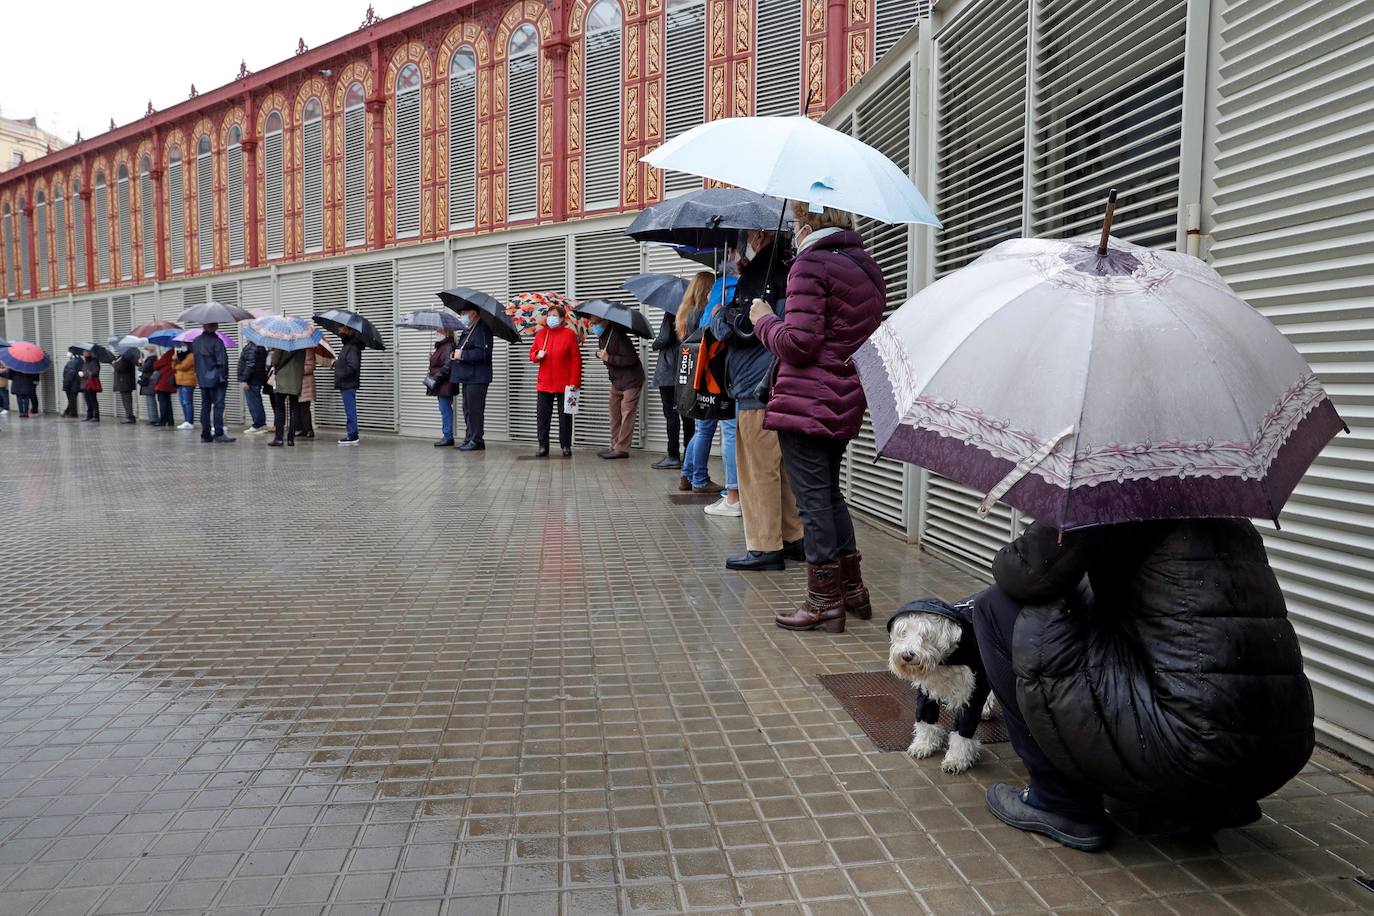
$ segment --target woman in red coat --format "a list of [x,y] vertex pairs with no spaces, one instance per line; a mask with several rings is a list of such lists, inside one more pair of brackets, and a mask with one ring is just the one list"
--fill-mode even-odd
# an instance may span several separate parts
[[549,455],[551,421],[555,410],[559,416],[559,440],[564,458],[572,456],[572,416],[564,412],[564,392],[568,387],[580,388],[581,366],[580,344],[577,333],[568,325],[565,311],[560,306],[551,306],[546,314],[544,326],[537,330],[530,352],[530,360],[539,366],[537,385],[537,419],[538,449],[534,457],[544,458]]
[[155,360],[153,369],[157,377],[153,385],[153,391],[156,396],[158,407],[158,416],[154,426],[171,428],[173,424],[172,396],[177,390],[175,371],[175,352],[168,348]]

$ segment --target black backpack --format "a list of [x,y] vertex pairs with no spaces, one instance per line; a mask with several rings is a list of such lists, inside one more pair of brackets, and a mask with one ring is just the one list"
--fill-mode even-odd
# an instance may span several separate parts
[[699,328],[678,346],[678,366],[675,383],[675,400],[678,411],[682,416],[696,420],[713,420],[732,419],[735,415],[735,404],[726,387],[726,347],[705,328]]

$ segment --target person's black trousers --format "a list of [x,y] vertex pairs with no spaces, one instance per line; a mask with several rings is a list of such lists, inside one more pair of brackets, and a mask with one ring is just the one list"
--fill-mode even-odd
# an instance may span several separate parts
[[168,392],[156,392],[156,396],[158,407],[157,421],[160,426],[170,427],[174,425],[173,418],[172,393]]
[[461,385],[462,408],[465,429],[465,442],[484,445],[484,432],[485,410],[489,384],[465,383]]
[[116,393],[119,399],[124,412],[125,419],[131,422],[135,420],[133,405],[133,393],[122,391]]
[[1011,598],[998,587],[994,586],[976,596],[973,619],[979,650],[1013,748],[1028,770],[1031,790],[1028,801],[1035,807],[1081,820],[1100,820],[1103,816],[1102,794],[1060,772],[1039,747],[1029,731],[1019,709],[1016,693],[1016,679],[1012,662],[1012,638],[1015,625],[1023,606]]
[[274,391],[271,396],[273,411],[274,433],[274,441],[282,441],[284,431],[286,435],[286,441],[293,443],[296,433],[298,419],[299,399],[296,395],[281,394]]
[[538,443],[541,449],[548,449],[550,441],[550,429],[554,412],[557,412],[559,419],[559,440],[561,448],[568,449],[572,448],[572,416],[563,411],[563,393],[538,392],[537,403],[537,429]]
[[675,388],[671,386],[660,386],[659,390],[668,438],[668,455],[675,460],[681,460],[682,455],[681,447],[690,441],[695,431],[694,421],[681,415],[676,406]]
[[99,407],[98,393],[91,391],[84,391],[83,393],[86,409],[86,420],[98,420],[100,412]]
[[298,435],[312,434],[315,432],[313,424],[312,402],[302,401],[298,400],[296,416],[294,423],[295,430]]
[[66,392],[67,402],[67,406],[62,416],[75,418],[79,415],[78,404],[78,392]]
[[778,437],[784,466],[795,497],[803,525],[806,562],[812,565],[826,565],[836,563],[840,555],[857,551],[854,528],[848,507],[840,487],[840,475],[848,441],[780,431]]

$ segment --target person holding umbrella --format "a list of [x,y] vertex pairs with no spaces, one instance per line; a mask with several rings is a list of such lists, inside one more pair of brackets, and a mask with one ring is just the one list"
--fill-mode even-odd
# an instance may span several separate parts
[[428,359],[428,374],[425,380],[426,394],[436,399],[441,419],[441,439],[434,443],[434,447],[450,447],[455,445],[454,432],[454,398],[457,388],[451,376],[457,367],[451,364],[456,348],[454,332],[446,327],[441,327],[436,331],[437,337]]
[[138,378],[139,393],[145,400],[148,422],[155,426],[159,425],[159,415],[156,394],[153,387],[153,380],[157,358],[156,351],[151,345],[146,345],[141,355]]
[[281,447],[283,443],[283,429],[286,434],[285,445],[294,448],[299,406],[299,400],[302,388],[307,350],[288,351],[280,349],[272,349],[270,358],[273,381],[272,397],[274,428],[274,436],[268,447]]
[[599,453],[598,457],[609,460],[629,458],[645,374],[637,346],[629,338],[630,331],[646,339],[654,336],[642,312],[604,300],[593,300],[580,305],[577,314],[589,320],[590,330],[598,337],[597,357],[606,365],[611,385],[609,412],[611,428],[611,440],[609,448]]
[[658,307],[664,312],[658,332],[651,344],[651,350],[657,354],[653,383],[659,391],[668,440],[668,454],[652,465],[652,469],[682,469],[681,446],[690,440],[694,430],[692,420],[679,414],[676,405],[675,390],[679,356],[675,317],[685,295],[689,281],[685,278],[667,274],[640,274],[628,279],[623,286],[644,304]]
[[577,332],[565,325],[566,313],[562,305],[550,304],[545,315],[543,327],[537,330],[529,354],[530,361],[539,366],[537,378],[537,427],[538,447],[534,458],[545,458],[549,456],[551,422],[555,410],[559,415],[559,440],[564,459],[572,456],[572,415],[565,412],[564,396],[567,389],[580,389],[581,371],[581,355]]
[[170,348],[163,351],[154,362],[154,374],[152,389],[157,399],[156,426],[169,429],[175,427],[172,399],[172,394],[179,394],[177,362],[178,357],[176,352]]
[[81,353],[82,365],[78,371],[78,375],[81,381],[81,389],[86,408],[86,415],[82,422],[100,422],[100,409],[98,395],[104,389],[100,379],[100,362],[93,349],[83,349]]
[[120,420],[121,424],[136,424],[133,406],[133,395],[139,358],[138,350],[130,348],[122,349],[112,363],[113,389],[118,396],[124,415]]
[[237,366],[237,377],[244,394],[244,399],[249,412],[250,424],[244,431],[244,435],[257,435],[266,432],[266,415],[262,398],[263,390],[269,371],[269,350],[248,338],[242,346]]
[[460,335],[450,357],[451,365],[450,382],[460,387],[466,439],[457,447],[462,451],[485,450],[484,435],[485,408],[488,390],[493,377],[492,366],[493,335],[476,308],[467,308],[457,314],[461,325]]
[[202,332],[191,344],[196,382],[201,391],[201,442],[226,444],[237,440],[225,434],[223,422],[229,374],[227,349],[218,332],[218,323],[211,323],[204,326]]
[[62,389],[66,397],[66,407],[60,416],[64,418],[75,419],[79,417],[78,403],[82,390],[82,379],[81,375],[84,360],[79,353],[69,351],[69,358],[62,371]]
[[40,347],[28,341],[15,341],[0,349],[0,363],[9,373],[20,416],[24,418],[38,416],[38,405],[36,391],[39,373],[51,366],[51,359]]
[[345,412],[346,435],[338,441],[340,446],[356,446],[359,441],[356,399],[361,380],[361,355],[363,347],[384,350],[386,346],[377,328],[366,318],[358,313],[342,309],[329,309],[313,316],[314,323],[340,337],[342,346],[334,365],[334,386],[340,393]]
[[298,435],[305,439],[315,439],[316,435],[313,423],[312,405],[316,399],[315,371],[320,361],[320,356],[315,347],[305,350],[305,358],[303,369],[301,393],[299,398],[296,423]]
[[194,428],[195,416],[196,366],[189,344],[181,344],[176,351],[174,367],[176,388],[184,420],[177,428],[181,430],[190,430]]
[[9,412],[10,403],[9,386],[12,371],[0,364],[0,416],[8,416]]

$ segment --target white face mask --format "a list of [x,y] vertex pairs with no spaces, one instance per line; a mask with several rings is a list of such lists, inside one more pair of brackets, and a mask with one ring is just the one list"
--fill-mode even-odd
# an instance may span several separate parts
[[751,261],[757,256],[758,252],[753,243],[749,242],[746,246],[745,251],[745,258],[747,261]]

